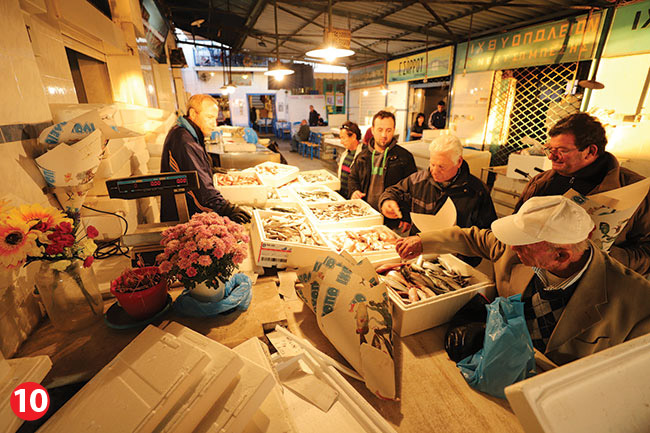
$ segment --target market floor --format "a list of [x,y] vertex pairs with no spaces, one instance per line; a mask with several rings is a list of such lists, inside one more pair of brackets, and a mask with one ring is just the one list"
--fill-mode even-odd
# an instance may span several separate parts
[[290,141],[278,139],[276,138],[280,151],[287,160],[288,164],[299,167],[301,171],[322,169],[326,169],[335,174],[337,166],[335,162],[324,161],[316,158],[312,159],[300,155],[296,152],[290,152]]

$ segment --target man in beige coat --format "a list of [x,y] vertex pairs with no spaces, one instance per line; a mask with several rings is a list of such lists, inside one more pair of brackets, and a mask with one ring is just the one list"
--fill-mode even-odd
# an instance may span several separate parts
[[650,332],[650,282],[611,258],[586,239],[593,228],[593,222],[583,209],[565,197],[557,196],[531,197],[516,214],[494,221],[491,230],[453,228],[425,233],[398,241],[397,252],[404,258],[411,258],[423,253],[455,253],[483,257],[493,262],[497,290],[502,297],[521,292],[527,324],[535,347],[557,364],[564,364]]

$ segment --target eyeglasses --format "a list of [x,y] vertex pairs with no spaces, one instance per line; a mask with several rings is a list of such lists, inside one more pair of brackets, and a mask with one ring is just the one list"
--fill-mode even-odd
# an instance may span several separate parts
[[548,146],[544,146],[542,149],[544,153],[548,158],[552,155],[550,154],[556,154],[562,156],[568,155],[569,154],[575,151],[579,151],[581,150],[576,148],[572,149],[568,149],[554,148]]

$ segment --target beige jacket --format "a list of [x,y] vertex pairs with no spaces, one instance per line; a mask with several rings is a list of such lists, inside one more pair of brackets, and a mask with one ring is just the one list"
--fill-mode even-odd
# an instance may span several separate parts
[[[563,364],[605,349],[650,332],[650,282],[638,274],[625,267],[594,246],[594,255],[590,264],[580,280],[549,341],[545,355],[557,364]],[[493,262],[496,286],[501,297],[523,292],[534,273],[532,269],[522,264],[512,249],[497,240],[490,230],[481,230],[475,227],[464,229],[454,228],[420,234],[424,253],[458,253],[486,258]]]

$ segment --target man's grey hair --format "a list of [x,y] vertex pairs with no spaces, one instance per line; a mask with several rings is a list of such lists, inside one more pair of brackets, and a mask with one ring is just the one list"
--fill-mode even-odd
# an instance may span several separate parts
[[549,243],[550,247],[555,250],[562,249],[569,250],[576,254],[581,254],[589,248],[589,242],[586,238],[585,240],[572,244],[559,244]]
[[447,153],[451,160],[457,163],[462,156],[463,148],[461,143],[457,136],[450,135],[443,135],[433,140],[429,147],[429,153]]

